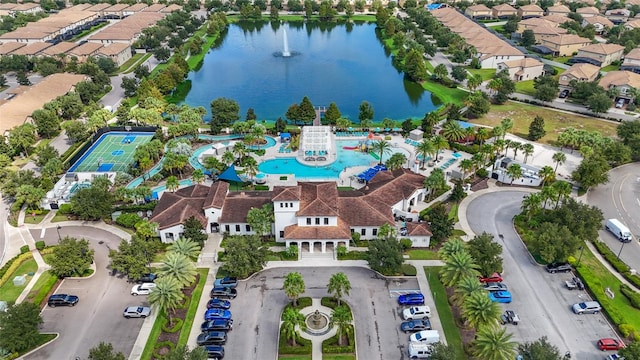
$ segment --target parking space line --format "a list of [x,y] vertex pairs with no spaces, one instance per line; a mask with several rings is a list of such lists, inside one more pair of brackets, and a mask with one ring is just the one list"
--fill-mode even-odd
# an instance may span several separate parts
[[401,295],[411,294],[420,293],[420,289],[403,289],[399,290],[391,290],[389,291],[390,295],[390,297],[398,297]]

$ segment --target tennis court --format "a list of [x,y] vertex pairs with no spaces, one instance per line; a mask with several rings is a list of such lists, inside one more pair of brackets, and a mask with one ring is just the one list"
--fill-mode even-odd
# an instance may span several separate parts
[[137,146],[150,142],[155,133],[147,132],[110,132],[102,135],[73,165],[68,172],[125,172],[134,161],[133,158]]

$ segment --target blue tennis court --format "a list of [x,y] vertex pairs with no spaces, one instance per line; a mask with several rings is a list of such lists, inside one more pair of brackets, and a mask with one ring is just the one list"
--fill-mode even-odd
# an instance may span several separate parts
[[147,132],[110,132],[102,135],[70,168],[68,172],[126,172],[129,166],[135,162],[133,157],[136,147],[151,141],[155,133]]

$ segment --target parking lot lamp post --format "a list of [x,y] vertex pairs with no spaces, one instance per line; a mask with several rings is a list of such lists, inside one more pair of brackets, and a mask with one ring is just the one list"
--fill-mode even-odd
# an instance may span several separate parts
[[620,249],[617,255],[617,259],[619,260],[620,256],[625,244],[625,242],[622,242],[621,248]]
[[59,242],[61,241],[61,237],[60,232],[61,226],[59,225],[57,225],[56,229],[59,241]]
[[580,251],[579,257],[576,265],[577,268],[580,264],[584,249],[584,246],[579,247]]

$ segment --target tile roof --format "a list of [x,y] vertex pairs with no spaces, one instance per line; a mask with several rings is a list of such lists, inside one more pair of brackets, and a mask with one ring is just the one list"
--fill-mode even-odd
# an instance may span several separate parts
[[552,13],[556,13],[567,14],[571,12],[571,11],[567,6],[563,5],[559,5],[555,6],[552,6],[547,8],[547,12],[550,14]]
[[290,225],[284,228],[284,240],[324,239],[350,239],[351,237],[350,225],[338,218],[338,226],[306,226]]
[[343,196],[341,191],[341,196],[338,200],[340,218],[351,226],[379,226],[385,223],[389,223],[393,224],[394,220],[391,207],[379,201],[374,197],[359,196],[357,197]]
[[562,76],[572,76],[578,79],[591,79],[595,77],[599,73],[600,69],[599,67],[591,64],[585,63],[581,63],[573,65],[562,73]]
[[632,28],[639,28],[640,26],[640,19],[636,19],[629,21],[624,24],[625,27]]
[[65,54],[72,49],[78,46],[76,43],[66,42],[61,42],[57,44],[47,48],[41,51],[42,54],[49,56],[55,56],[59,54]]
[[523,58],[525,59],[514,60],[503,62],[507,67],[512,68],[528,68],[533,67],[544,66],[544,64],[538,60],[537,60],[533,58]]
[[640,60],[640,48],[634,48],[634,49],[629,52],[629,53],[625,55],[625,61],[626,59],[635,60]]
[[579,49],[579,54],[582,52],[586,52],[604,55],[608,55],[623,51],[624,51],[624,47],[620,45],[616,44],[607,44],[600,43],[596,44],[592,44]]
[[246,223],[247,213],[254,208],[260,208],[266,204],[270,204],[273,194],[272,192],[260,191],[254,192],[231,192],[226,195],[219,221],[221,223]]
[[571,19],[566,16],[561,15],[557,14],[551,14],[549,15],[543,16],[543,17],[539,19],[542,19],[552,23],[556,24],[556,26],[563,23],[571,21]]
[[35,43],[31,43],[13,52],[12,55],[22,55],[31,56],[36,55],[45,49],[52,46],[53,44],[46,42],[37,42]]
[[428,225],[428,223],[424,222],[408,222],[406,223],[407,231],[407,235],[410,236],[432,236],[432,234]]
[[515,13],[516,9],[515,8],[508,4],[500,4],[492,7],[493,10],[502,11],[514,11]]
[[144,3],[136,3],[127,8],[122,11],[127,12],[138,12],[148,7],[148,5]]
[[531,29],[530,29],[534,34],[535,35],[559,35],[566,34],[568,31],[565,29],[560,27],[543,25],[544,26],[537,26]]
[[613,22],[608,19],[605,17],[599,15],[595,15],[595,16],[583,18],[583,22],[585,22],[592,25],[599,24],[600,24],[605,27],[611,28],[614,26]]
[[602,77],[599,81],[599,85],[606,89],[608,89],[612,86],[618,87],[623,86],[630,86],[636,88],[640,87],[640,75],[633,72],[627,71],[610,71]]
[[595,7],[591,6],[589,7],[585,7],[576,9],[576,13],[583,15],[588,15],[590,14],[595,15],[600,14],[600,10]]
[[6,42],[1,44],[0,45],[0,55],[7,55],[27,45],[26,43],[14,42]]
[[154,12],[139,12],[133,14],[118,22],[116,26],[109,26],[101,30],[89,37],[88,41],[107,40],[122,40],[131,41],[142,32],[142,30],[154,24],[161,19],[165,17],[165,14]]
[[165,8],[167,6],[165,5],[157,3],[156,3],[152,5],[141,10],[141,12],[157,12]]
[[170,5],[160,10],[161,13],[169,13],[182,10],[182,8],[180,5],[174,4],[170,4]]
[[86,43],[74,48],[67,52],[67,55],[84,56],[89,56],[95,54],[98,50],[99,49],[103,47],[103,45],[99,43],[86,42]]
[[544,39],[543,41],[546,42],[561,46],[564,45],[568,45],[584,43],[589,44],[591,43],[591,40],[587,38],[584,38],[574,34],[564,34]]
[[209,199],[211,193],[215,193],[228,190],[228,183],[220,182],[216,182],[209,186],[198,184],[190,186],[180,189],[175,192],[164,192],[154,210],[150,220],[158,223],[159,230],[175,226],[184,223],[189,217],[194,216],[206,227],[208,225],[202,209],[209,207],[221,208],[222,206],[207,205],[207,199]]
[[492,10],[486,6],[482,4],[477,4],[479,5],[473,5],[468,7],[467,10],[469,10],[473,12],[489,12]]
[[540,7],[534,4],[528,4],[530,5],[525,5],[520,7],[519,10],[523,11],[524,12],[543,12],[543,9]]
[[131,51],[131,46],[127,43],[114,43],[103,47],[98,50],[98,54],[106,55],[107,56],[116,55],[128,49]]
[[298,216],[338,216],[338,209],[337,202],[338,192],[335,182],[320,182],[316,183],[302,182],[297,185],[300,187],[300,209],[297,213]]

